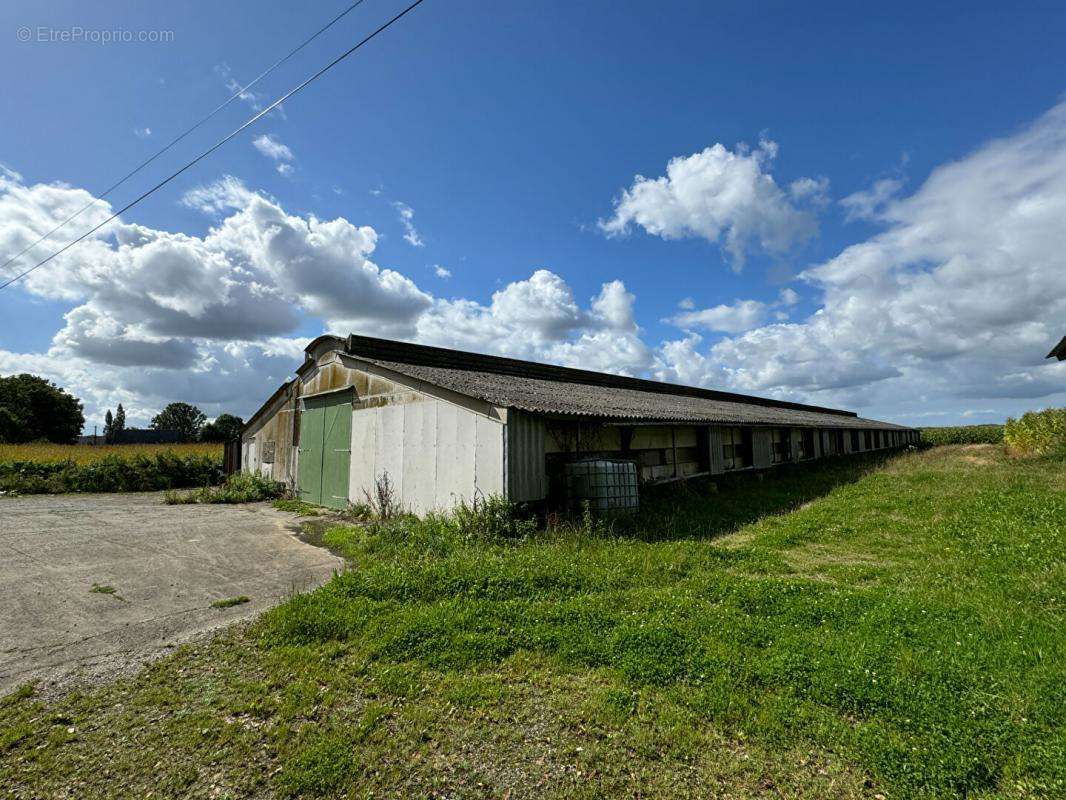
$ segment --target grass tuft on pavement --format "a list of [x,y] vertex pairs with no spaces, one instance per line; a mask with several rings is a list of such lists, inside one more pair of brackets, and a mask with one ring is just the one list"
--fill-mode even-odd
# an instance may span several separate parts
[[223,609],[232,607],[250,602],[250,597],[243,595],[218,600],[211,603],[211,608]]

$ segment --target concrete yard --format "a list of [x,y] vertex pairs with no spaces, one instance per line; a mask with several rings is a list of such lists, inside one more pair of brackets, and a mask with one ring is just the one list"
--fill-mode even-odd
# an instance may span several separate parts
[[[184,641],[233,622],[254,616],[293,593],[319,585],[344,563],[326,551],[296,539],[294,518],[265,504],[235,505],[163,505],[161,494],[70,495],[0,498],[0,695],[29,680],[62,685],[74,680],[93,680],[128,673]],[[250,602],[222,609],[211,607],[214,601],[245,595]],[[94,585],[114,588],[114,594],[92,591]]]

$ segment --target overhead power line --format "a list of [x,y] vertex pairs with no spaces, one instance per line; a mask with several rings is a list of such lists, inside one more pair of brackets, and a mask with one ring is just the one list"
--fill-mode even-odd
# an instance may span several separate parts
[[416,0],[403,10],[312,75],[277,99],[271,105],[254,115],[239,127],[221,139],[212,146],[110,216],[63,247],[29,268],[0,284],[0,291],[49,262],[103,227],[179,176],[245,130],[271,111],[327,72],[423,3],[425,0]]
[[362,4],[366,0],[356,0],[310,36],[264,70],[249,83],[241,87],[227,99],[194,124],[123,176],[101,193],[93,197],[90,201],[26,247],[5,261],[0,267],[1,271],[59,231],[98,202],[109,195],[128,180],[199,128],[261,81],[265,77],[294,56],[349,13]]

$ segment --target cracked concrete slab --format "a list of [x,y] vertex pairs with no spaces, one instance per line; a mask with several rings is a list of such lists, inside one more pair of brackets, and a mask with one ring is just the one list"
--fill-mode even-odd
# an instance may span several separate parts
[[[129,672],[181,643],[234,622],[255,616],[293,594],[319,585],[344,566],[341,558],[297,539],[294,518],[265,504],[229,505],[163,505],[161,493],[36,496],[0,499],[0,695],[29,680],[60,684],[78,680],[95,680]],[[250,602],[224,609],[211,608],[212,602],[244,594]],[[93,584],[114,587],[115,594],[92,592]]]

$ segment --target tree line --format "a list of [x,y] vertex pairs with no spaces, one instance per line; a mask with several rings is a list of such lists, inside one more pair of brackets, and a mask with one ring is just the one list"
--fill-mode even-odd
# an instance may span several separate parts
[[[55,384],[41,377],[25,373],[0,378],[0,443],[20,443],[44,441],[62,444],[75,444],[85,423],[83,402]],[[223,442],[239,438],[244,424],[240,416],[223,413],[210,422],[202,411],[194,405],[173,401],[152,418],[150,429],[175,432],[180,441]],[[103,437],[106,443],[123,442],[127,431],[125,410],[120,402],[113,413],[107,409]]]

